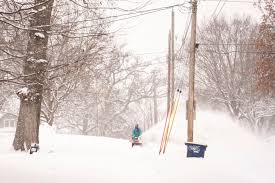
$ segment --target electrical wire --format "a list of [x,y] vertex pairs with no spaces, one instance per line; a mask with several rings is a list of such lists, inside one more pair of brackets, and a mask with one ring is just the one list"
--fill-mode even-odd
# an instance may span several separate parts
[[118,7],[89,7],[89,4],[86,2],[84,1],[83,3],[86,5],[83,5],[73,0],[69,0],[69,1],[78,6],[89,10],[96,10],[100,9],[107,10],[115,10],[127,12],[140,10],[141,9],[145,7],[151,3],[152,1],[153,0],[149,0],[141,5],[131,9],[125,9]]
[[100,18],[101,19],[91,19],[94,20],[100,20],[112,18],[117,18],[125,16],[134,15],[148,13],[161,11],[171,9],[175,7],[180,7],[186,4],[187,3],[183,3],[179,4],[176,4],[168,6],[166,6],[155,8],[149,9],[147,10],[137,11],[129,13],[122,14],[118,15],[109,16]]
[[225,0],[223,3],[223,4],[216,16],[215,15],[214,19],[218,19],[217,18],[225,5],[227,1],[228,0]]
[[[231,3],[249,3],[253,4],[258,3],[262,3],[260,2],[251,1],[245,0],[244,1],[238,0],[229,0],[226,2]],[[216,2],[221,0],[199,0],[202,2]]]
[[[110,20],[103,23],[101,24],[107,24],[116,22],[120,21],[134,18],[158,12],[163,11],[176,7],[180,7],[185,5],[187,3],[185,2],[183,3],[177,4],[155,8],[139,11],[138,11],[116,15],[103,17],[90,19],[81,20],[72,22],[65,22],[68,23],[81,23],[85,22],[86,23],[91,21],[104,20],[115,18],[112,20]],[[27,28],[20,24],[16,25],[10,23],[5,21],[3,21],[0,19],[1,22],[8,24],[19,29],[25,30],[29,30],[31,28]],[[87,38],[89,36],[88,34]],[[0,17],[1,19],[1,15]]]
[[188,19],[187,19],[185,28],[184,35],[181,46],[177,53],[177,55],[180,51],[180,49],[181,51],[184,46],[186,42],[187,35],[190,25],[191,25],[192,15],[190,14],[189,22],[188,24]]
[[[191,24],[192,16],[191,12],[190,15],[190,16],[188,25],[185,27],[185,31],[184,36],[182,42],[182,44],[180,48],[177,53],[177,55],[180,51],[181,50],[183,49],[186,42],[187,35],[189,28]],[[177,89],[181,90],[183,85],[184,80],[182,79],[184,78],[182,78],[179,83]],[[188,21],[187,19],[186,23],[186,25]],[[182,70],[184,70],[183,68]]]
[[244,44],[240,43],[199,43],[200,46],[217,45],[258,45],[254,43],[248,43]]
[[222,0],[219,0],[219,1],[212,14],[210,20],[213,18],[216,12],[216,11]]
[[266,52],[262,51],[263,52],[257,51],[241,51],[235,50],[223,52],[219,51],[211,50],[205,50],[205,51],[213,53],[222,54],[238,53],[253,54],[262,54],[271,55],[275,54],[275,52],[271,52],[267,51]]

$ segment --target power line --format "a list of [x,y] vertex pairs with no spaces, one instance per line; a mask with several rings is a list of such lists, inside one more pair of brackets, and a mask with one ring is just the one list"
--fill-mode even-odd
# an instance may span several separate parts
[[100,9],[105,10],[115,10],[127,12],[134,11],[136,11],[145,7],[149,4],[150,4],[152,0],[149,0],[142,5],[131,9],[125,9],[118,7],[102,7],[104,6],[98,7],[90,7],[88,3],[84,1],[82,2],[86,5],[83,5],[73,0],[69,0],[69,1],[78,6],[89,10],[96,10]]
[[[184,3],[176,4],[172,5],[159,7],[157,8],[153,8],[145,10],[139,11],[135,11],[128,13],[124,13],[122,14],[109,16],[97,18],[95,19],[89,19],[83,20],[83,22],[90,21],[101,20],[114,18],[118,18],[126,16],[137,15],[143,15],[145,13],[152,13],[165,10],[171,9],[175,7],[180,7],[186,4],[186,2]],[[80,22],[82,21],[77,21]]]
[[177,53],[177,55],[184,46],[186,42],[187,35],[191,22],[191,20],[192,18],[190,13],[190,15],[189,22],[187,18],[185,29],[184,34],[184,35],[181,46]]
[[256,45],[258,44],[248,43],[243,44],[241,43],[200,43],[198,44],[203,46],[214,45]]
[[[242,1],[240,0],[229,0],[226,2],[233,3],[249,3],[253,4],[258,3],[264,3],[262,2],[250,1],[246,0]],[[221,0],[199,0],[202,2],[216,2]]]
[[219,1],[212,14],[210,20],[214,17],[215,14],[218,7],[222,0],[219,0]]
[[235,50],[223,52],[219,51],[211,50],[205,50],[205,51],[213,53],[222,54],[238,53],[242,53],[253,54],[264,54],[271,55],[275,54],[275,52],[269,52],[267,51],[268,52],[261,51],[263,52],[257,51],[241,51]]
[[[119,21],[129,19],[135,18],[141,16],[167,10],[176,7],[180,7],[184,6],[187,2],[185,2],[183,3],[177,4],[155,8],[139,11],[135,11],[128,13],[124,13],[122,14],[109,16],[96,18],[82,20],[71,22],[65,22],[68,23],[78,23],[95,21],[102,20],[106,20],[114,18],[114,20],[109,20],[111,21],[104,22],[105,24]],[[29,30],[29,28],[25,28],[24,25],[18,24],[18,26],[12,24],[6,21],[2,20],[0,20],[0,21],[4,23],[9,24],[14,27],[19,28],[17,29]],[[1,16],[0,16],[1,19],[3,17]],[[11,19],[10,21],[12,21]],[[116,19],[117,18],[119,19]]]
[[150,11],[143,13],[139,14],[135,14],[135,15],[119,19],[112,20],[105,23],[111,23],[124,20],[129,19],[135,18],[138,17],[145,15],[154,13],[166,10],[173,8],[171,7],[167,8],[158,10]]
[[[186,42],[187,35],[189,28],[191,24],[192,16],[191,12],[190,14],[190,18],[188,19],[187,19],[184,33],[184,37],[183,37],[181,46],[177,53],[177,55],[180,51],[181,50],[182,50]],[[178,92],[179,96],[182,89],[184,82],[184,78],[181,78],[180,82],[177,84],[177,90],[179,93]]]
[[226,3],[228,1],[226,0],[223,2],[223,4],[219,11],[215,17],[215,19],[216,19],[222,10]]
[[141,53],[137,53],[133,55],[153,55],[151,54],[156,55],[164,54],[165,53],[166,55],[166,51],[161,51],[157,52],[153,52]]

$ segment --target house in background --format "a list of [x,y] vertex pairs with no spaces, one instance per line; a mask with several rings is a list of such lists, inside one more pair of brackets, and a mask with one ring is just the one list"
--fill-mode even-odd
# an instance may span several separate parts
[[9,113],[3,113],[5,114],[0,114],[0,128],[14,127],[15,129],[17,122],[17,116],[13,114]]

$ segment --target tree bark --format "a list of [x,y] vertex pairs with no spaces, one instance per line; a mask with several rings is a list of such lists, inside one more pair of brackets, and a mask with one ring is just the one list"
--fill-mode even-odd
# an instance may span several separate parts
[[20,109],[16,131],[13,146],[15,150],[26,150],[30,149],[32,143],[39,143],[39,130],[40,120],[41,106],[43,87],[47,69],[48,64],[47,59],[47,48],[49,35],[48,35],[50,28],[50,24],[52,8],[54,0],[34,0],[34,7],[33,9],[37,11],[30,19],[30,23],[29,38],[27,48],[27,55],[24,61],[23,71],[24,75],[25,88],[17,93],[20,98]]

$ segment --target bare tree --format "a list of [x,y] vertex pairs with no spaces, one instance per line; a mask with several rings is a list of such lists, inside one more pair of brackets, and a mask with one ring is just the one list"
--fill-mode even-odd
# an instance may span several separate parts
[[275,98],[275,29],[274,31],[275,23],[275,9],[274,0],[260,0],[259,7],[262,13],[262,21],[259,27],[259,32],[256,44],[257,45],[257,49],[258,51],[264,53],[258,56],[257,67],[257,72],[258,78],[257,85],[258,89],[265,97],[269,95],[270,97]]
[[29,149],[32,143],[39,143],[39,131],[40,117],[42,96],[44,83],[46,75],[45,75],[47,68],[48,63],[47,58],[47,50],[50,27],[51,14],[54,1],[52,0],[42,0],[40,1],[34,1],[33,10],[37,10],[37,13],[31,16],[30,22],[30,26],[29,35],[27,49],[27,54],[25,59],[23,69],[25,87],[19,90],[17,93],[20,98],[20,109],[16,132],[13,144],[15,150],[22,150]]
[[200,45],[198,51],[198,57],[199,57],[197,73],[199,94],[208,98],[213,104],[221,104],[226,107],[229,113],[243,122],[247,122],[250,127],[255,128],[259,128],[259,119],[257,115],[256,106],[258,99],[256,88],[256,77],[255,73],[257,53],[255,49],[255,45],[257,26],[251,22],[250,18],[240,19],[236,18],[230,22],[226,21],[223,17],[210,22],[201,29]]
[[258,3],[259,8],[262,13],[262,21],[259,26],[259,33],[256,40],[256,48],[257,52],[262,53],[257,56],[256,69],[257,79],[256,84],[257,82],[257,91],[259,91],[259,102],[258,100],[255,107],[256,109],[257,121],[257,125],[258,129],[262,129],[265,133],[266,131],[270,132],[274,134],[275,132],[275,28],[274,30],[275,24],[275,9],[274,0],[259,0],[259,5]]
[[[20,49],[15,49],[15,44],[10,41],[1,45],[1,50],[5,55],[1,61],[12,60],[11,64],[5,64],[6,68],[1,66],[1,73],[4,73],[5,77],[1,78],[1,82],[11,82],[25,86],[17,92],[21,100],[20,110],[16,134],[13,145],[16,150],[30,148],[31,143],[39,143],[38,139],[41,105],[41,101],[43,100],[43,108],[42,113],[44,118],[49,124],[53,123],[54,114],[61,102],[71,91],[76,85],[78,79],[72,78],[78,75],[84,67],[89,62],[95,65],[92,58],[99,55],[98,50],[102,50],[102,46],[106,42],[101,38],[105,35],[104,31],[108,24],[102,24],[101,16],[102,10],[97,10],[93,7],[99,5],[95,2],[91,3],[86,2],[87,8],[73,1],[60,1],[56,2],[48,0],[42,1],[26,1],[21,2],[5,1],[1,3],[4,11],[0,11],[0,21],[6,28],[6,34],[12,34],[11,30],[15,32],[11,37],[15,40],[17,34],[22,39],[28,40],[27,47],[22,46]],[[20,31],[26,33],[25,36],[20,36]],[[42,98],[43,90],[45,90],[44,99]],[[18,43],[24,44],[24,40]],[[15,65],[14,70],[11,66]],[[67,13],[65,17],[63,13]]]
[[[21,101],[16,133],[13,145],[16,150],[30,149],[31,143],[39,143],[40,112],[43,120],[52,125],[55,117],[64,112],[64,105],[68,105],[68,99],[75,99],[82,95],[78,91],[85,92],[80,101],[84,102],[84,106],[94,106],[89,112],[81,118],[82,123],[81,130],[82,135],[93,131],[95,123],[98,134],[105,135],[114,132],[123,133],[120,126],[127,125],[127,118],[132,110],[129,110],[131,104],[143,98],[152,98],[152,84],[143,81],[149,78],[142,76],[143,69],[134,59],[129,61],[127,56],[117,48],[113,48],[113,35],[108,29],[110,24],[120,16],[107,16],[104,11],[109,10],[123,11],[128,13],[120,15],[124,18],[131,17],[131,10],[143,15],[144,11],[136,12],[137,9],[128,10],[117,7],[107,7],[110,5],[114,6],[115,2],[87,1],[70,1],[62,0],[58,1],[50,0],[24,0],[19,2],[11,1],[0,1],[3,10],[0,14],[0,26],[5,27],[1,30],[4,34],[9,34],[13,41],[1,40],[0,50],[4,55],[0,61],[12,61],[1,66],[1,75],[0,82],[11,82],[23,87],[17,93]],[[98,81],[98,86],[90,87],[89,83],[82,81],[88,77],[91,83]],[[91,97],[91,101],[87,100],[83,101],[84,97]],[[87,95],[86,91],[90,91],[90,95]],[[89,122],[92,117],[95,121]],[[94,105],[98,106],[96,111]]]
[[86,72],[84,69],[96,67],[109,50],[108,45],[111,41],[110,39],[112,35],[108,31],[109,23],[106,23],[106,20],[100,18],[104,12],[99,6],[96,1],[92,2],[87,2],[83,4],[72,1],[58,1],[53,11],[52,24],[53,29],[51,32],[48,55],[49,55],[49,68],[47,74],[47,85],[45,89],[45,98],[43,102],[42,115],[45,120],[51,125],[53,125],[55,113],[62,103],[75,88],[80,80],[81,73]]
[[94,66],[86,66],[86,71],[81,74],[81,81],[75,91],[69,96],[70,100],[66,101],[66,106],[70,106],[70,109],[66,108],[62,110],[67,112],[64,118],[65,123],[58,123],[58,128],[69,128],[75,133],[99,135],[101,136],[124,137],[128,137],[127,133],[132,126],[132,124],[141,120],[138,118],[129,117],[137,113],[135,105],[139,105],[140,100],[148,99],[152,100],[154,87],[152,76],[144,71],[147,66],[144,66],[131,56],[122,52],[120,48],[114,47],[110,52],[108,58],[104,57],[98,65]]

